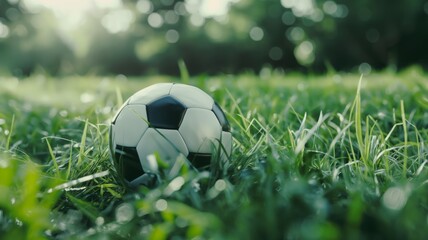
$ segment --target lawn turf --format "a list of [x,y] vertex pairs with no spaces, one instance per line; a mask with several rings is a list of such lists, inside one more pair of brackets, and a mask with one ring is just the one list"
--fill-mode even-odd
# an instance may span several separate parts
[[[384,239],[425,239],[428,234],[428,111],[428,94],[427,75],[417,67],[398,73],[385,71],[361,77],[355,74],[333,73],[322,75],[285,74],[267,70],[259,75],[249,73],[237,75],[199,76],[182,79],[164,76],[131,77],[117,76],[100,77],[84,76],[56,78],[38,74],[24,79],[0,77],[0,239],[70,239],[79,238],[102,239]],[[183,162],[174,171],[164,168],[162,181],[157,188],[126,189],[118,178],[109,156],[108,133],[109,122],[124,100],[143,87],[158,82],[182,82],[197,86],[211,94],[224,110],[230,121],[234,138],[233,154],[227,164],[212,163],[211,172],[197,172]]]

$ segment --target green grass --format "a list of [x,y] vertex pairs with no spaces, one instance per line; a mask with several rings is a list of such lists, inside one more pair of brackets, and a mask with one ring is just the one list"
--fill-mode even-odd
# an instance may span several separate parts
[[72,77],[56,79],[44,76],[33,76],[26,79],[0,78],[0,239],[76,239],[80,238],[101,239],[371,239],[425,239],[428,234],[428,96],[427,75],[415,67],[399,73],[383,72],[361,77],[353,74],[333,73],[322,76],[271,73],[260,76],[252,74],[189,77],[187,72],[183,72],[183,81],[201,88],[211,94],[224,109],[231,123],[234,140],[233,156],[226,165],[214,164],[210,172],[197,172],[180,160],[172,170],[165,169],[164,178],[158,188],[133,191],[122,186],[109,157],[108,140],[108,123],[123,101],[139,89],[157,82],[181,82],[176,78],[158,76],[127,79],[123,77]]

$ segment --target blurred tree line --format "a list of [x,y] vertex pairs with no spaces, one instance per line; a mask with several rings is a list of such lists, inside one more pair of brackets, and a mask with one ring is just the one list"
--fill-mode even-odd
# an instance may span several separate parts
[[41,70],[50,74],[123,74],[134,75],[155,73],[178,74],[177,62],[182,58],[192,74],[225,72],[234,73],[249,70],[259,71],[263,66],[287,70],[311,71],[322,72],[330,69],[343,70],[352,70],[360,67],[381,69],[387,67],[398,69],[415,64],[428,68],[428,52],[424,46],[428,41],[428,0],[401,1],[397,0],[358,1],[332,0],[141,0],[63,0],[63,7],[61,1],[49,0],[0,0],[0,73],[21,76]]

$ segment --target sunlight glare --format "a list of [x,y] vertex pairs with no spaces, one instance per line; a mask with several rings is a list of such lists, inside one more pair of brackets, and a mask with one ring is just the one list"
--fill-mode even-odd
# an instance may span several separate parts
[[106,9],[111,8],[117,8],[123,5],[121,0],[63,0],[59,1],[55,0],[24,0],[24,4],[28,7],[33,8],[38,8],[42,7],[51,10],[56,14],[63,13],[67,15],[77,14],[81,14],[82,12],[96,8],[102,8]]
[[110,12],[102,18],[101,23],[109,32],[115,34],[120,32],[124,32],[128,30],[132,24],[134,20],[134,16],[132,12],[130,10],[126,9],[119,9]]
[[60,0],[62,1],[54,0],[23,0],[23,6],[30,12],[38,12],[42,9],[47,9],[53,12],[57,17],[61,19],[61,23],[64,28],[74,27],[80,23],[80,22],[85,16],[89,11],[99,9],[116,9],[122,7],[122,0]]
[[315,4],[313,0],[281,0],[281,4],[284,8],[288,8],[291,9],[295,16],[300,17],[306,16],[310,16],[314,12],[315,8]]
[[221,16],[227,15],[231,5],[234,3],[238,2],[240,0],[204,0],[200,1],[196,0],[186,0],[185,5],[186,3],[186,8],[190,14],[195,15],[200,15],[201,17],[208,18],[213,18]]

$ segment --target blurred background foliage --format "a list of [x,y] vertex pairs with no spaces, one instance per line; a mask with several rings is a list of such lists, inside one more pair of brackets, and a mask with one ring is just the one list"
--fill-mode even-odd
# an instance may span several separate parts
[[419,65],[428,69],[428,52],[425,45],[428,41],[428,0],[401,1],[397,0],[358,1],[332,0],[155,0],[0,0],[0,74],[24,76],[38,71],[52,75],[87,74],[124,74],[129,75],[152,74],[178,74],[177,61],[184,60],[191,74],[236,73],[246,71],[258,71],[266,66],[283,71],[293,70],[319,72],[334,70],[369,72],[373,69],[401,69],[410,65]]

